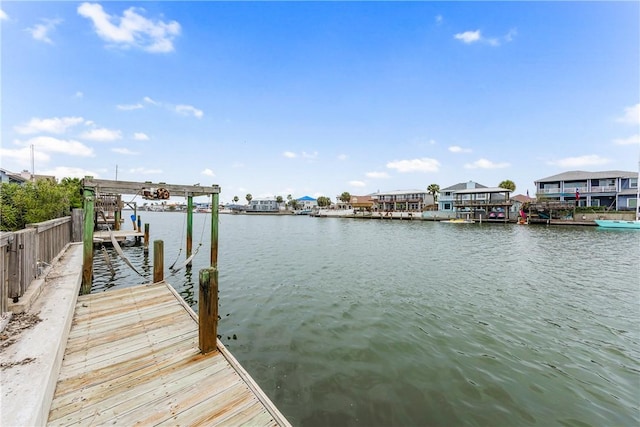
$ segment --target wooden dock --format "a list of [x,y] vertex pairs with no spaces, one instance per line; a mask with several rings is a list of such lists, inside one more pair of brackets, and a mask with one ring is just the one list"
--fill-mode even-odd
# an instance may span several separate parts
[[204,355],[198,349],[198,329],[197,316],[168,283],[161,282],[94,294],[79,296],[61,369],[49,414],[48,425],[208,425],[291,426],[288,422],[218,339],[217,351]]
[[[122,242],[128,238],[135,238],[139,239],[144,237],[144,232],[139,232],[135,230],[112,230],[113,235],[118,242]],[[111,244],[111,240],[110,236],[109,231],[101,230],[103,231],[94,231],[93,236],[93,243],[104,243]]]

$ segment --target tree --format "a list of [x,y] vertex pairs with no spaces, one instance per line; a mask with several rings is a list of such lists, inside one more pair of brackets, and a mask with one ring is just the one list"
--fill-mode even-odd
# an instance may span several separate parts
[[327,207],[331,205],[331,201],[329,197],[321,196],[317,198],[317,203],[319,207]]
[[515,191],[516,187],[515,183],[513,181],[509,180],[502,180],[504,181],[500,182],[499,187],[502,188],[508,189],[512,191]]
[[440,190],[440,188],[438,184],[430,184],[427,188],[427,192],[433,196],[434,200],[434,202],[437,202],[438,195]]
[[70,214],[73,207],[70,200],[76,198],[75,204],[81,203],[81,197],[78,198],[80,182],[68,182],[63,185],[47,179],[43,179],[35,182],[25,182],[22,186],[15,183],[3,183],[0,189],[1,199],[0,208],[1,220],[0,229],[4,231],[15,231],[23,229],[28,223],[36,223],[66,216]]
[[349,202],[351,200],[351,196],[350,193],[345,191],[339,196],[339,200],[345,203]]
[[287,202],[286,205],[288,209],[292,204],[292,201],[293,199],[291,194],[288,194],[286,198],[287,200]]
[[251,194],[250,193],[245,196],[245,197],[248,203],[250,204],[250,203],[252,199],[253,198]]
[[281,204],[283,201],[283,197],[279,195],[276,198],[276,203]]
[[236,195],[235,197],[234,195],[233,202],[236,203],[239,201],[239,197]]
[[69,199],[70,208],[73,209],[79,208],[83,208],[82,187],[82,180],[79,178],[67,178],[63,178],[60,184],[67,194]]

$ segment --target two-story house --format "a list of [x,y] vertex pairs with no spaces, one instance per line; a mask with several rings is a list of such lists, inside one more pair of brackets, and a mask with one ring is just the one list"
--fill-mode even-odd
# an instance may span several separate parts
[[[455,212],[456,209],[454,205],[456,198],[455,194],[459,191],[464,190],[469,190],[487,188],[487,187],[481,184],[477,183],[473,181],[469,181],[464,183],[460,183],[441,189],[438,201],[438,207],[439,211],[451,212]],[[470,199],[471,195],[465,195],[465,200]]]
[[252,199],[246,209],[246,212],[279,212],[279,205],[275,199],[267,198],[259,198],[257,199]]
[[375,203],[378,211],[386,212],[391,211],[421,212],[425,206],[428,206],[434,204],[434,197],[425,190],[413,189],[415,190],[399,190],[387,192],[380,192],[376,193],[371,196]]
[[638,172],[620,171],[602,171],[598,172],[578,171],[570,171],[536,180],[536,196],[540,199],[577,202],[577,206],[605,206],[610,209],[617,210],[634,210],[637,202]]

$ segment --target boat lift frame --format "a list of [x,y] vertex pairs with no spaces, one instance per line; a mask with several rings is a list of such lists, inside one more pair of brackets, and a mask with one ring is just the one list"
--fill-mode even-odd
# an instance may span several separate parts
[[95,179],[89,175],[82,180],[84,216],[83,249],[83,269],[81,294],[90,293],[93,273],[93,243],[95,198],[97,193],[124,194],[143,194],[143,191],[153,188],[161,188],[168,191],[171,196],[187,198],[187,225],[186,258],[190,257],[192,252],[193,238],[193,196],[212,195],[211,205],[212,209],[211,216],[211,229],[210,264],[211,268],[217,269],[218,247],[219,192],[221,188],[217,185],[208,186],[192,185],[180,185],[161,183],[108,180]]

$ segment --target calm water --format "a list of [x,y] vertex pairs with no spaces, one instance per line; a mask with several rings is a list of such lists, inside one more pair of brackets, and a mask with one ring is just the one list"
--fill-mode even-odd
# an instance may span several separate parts
[[[551,426],[636,426],[640,424],[640,232],[568,227],[445,224],[422,221],[390,221],[274,216],[221,215],[219,228],[220,312],[222,319],[218,330],[224,343],[295,426],[503,426],[530,425]],[[191,271],[183,270],[168,279],[197,311],[198,271],[209,262],[209,214],[194,215],[194,249],[204,239]],[[150,223],[152,239],[164,239],[166,265],[172,264],[184,243],[184,213],[142,213],[142,223]],[[144,282],[110,252],[117,277],[112,281],[100,252],[96,252],[94,292]],[[140,247],[124,248],[125,254],[151,278],[153,254],[146,260]]]

